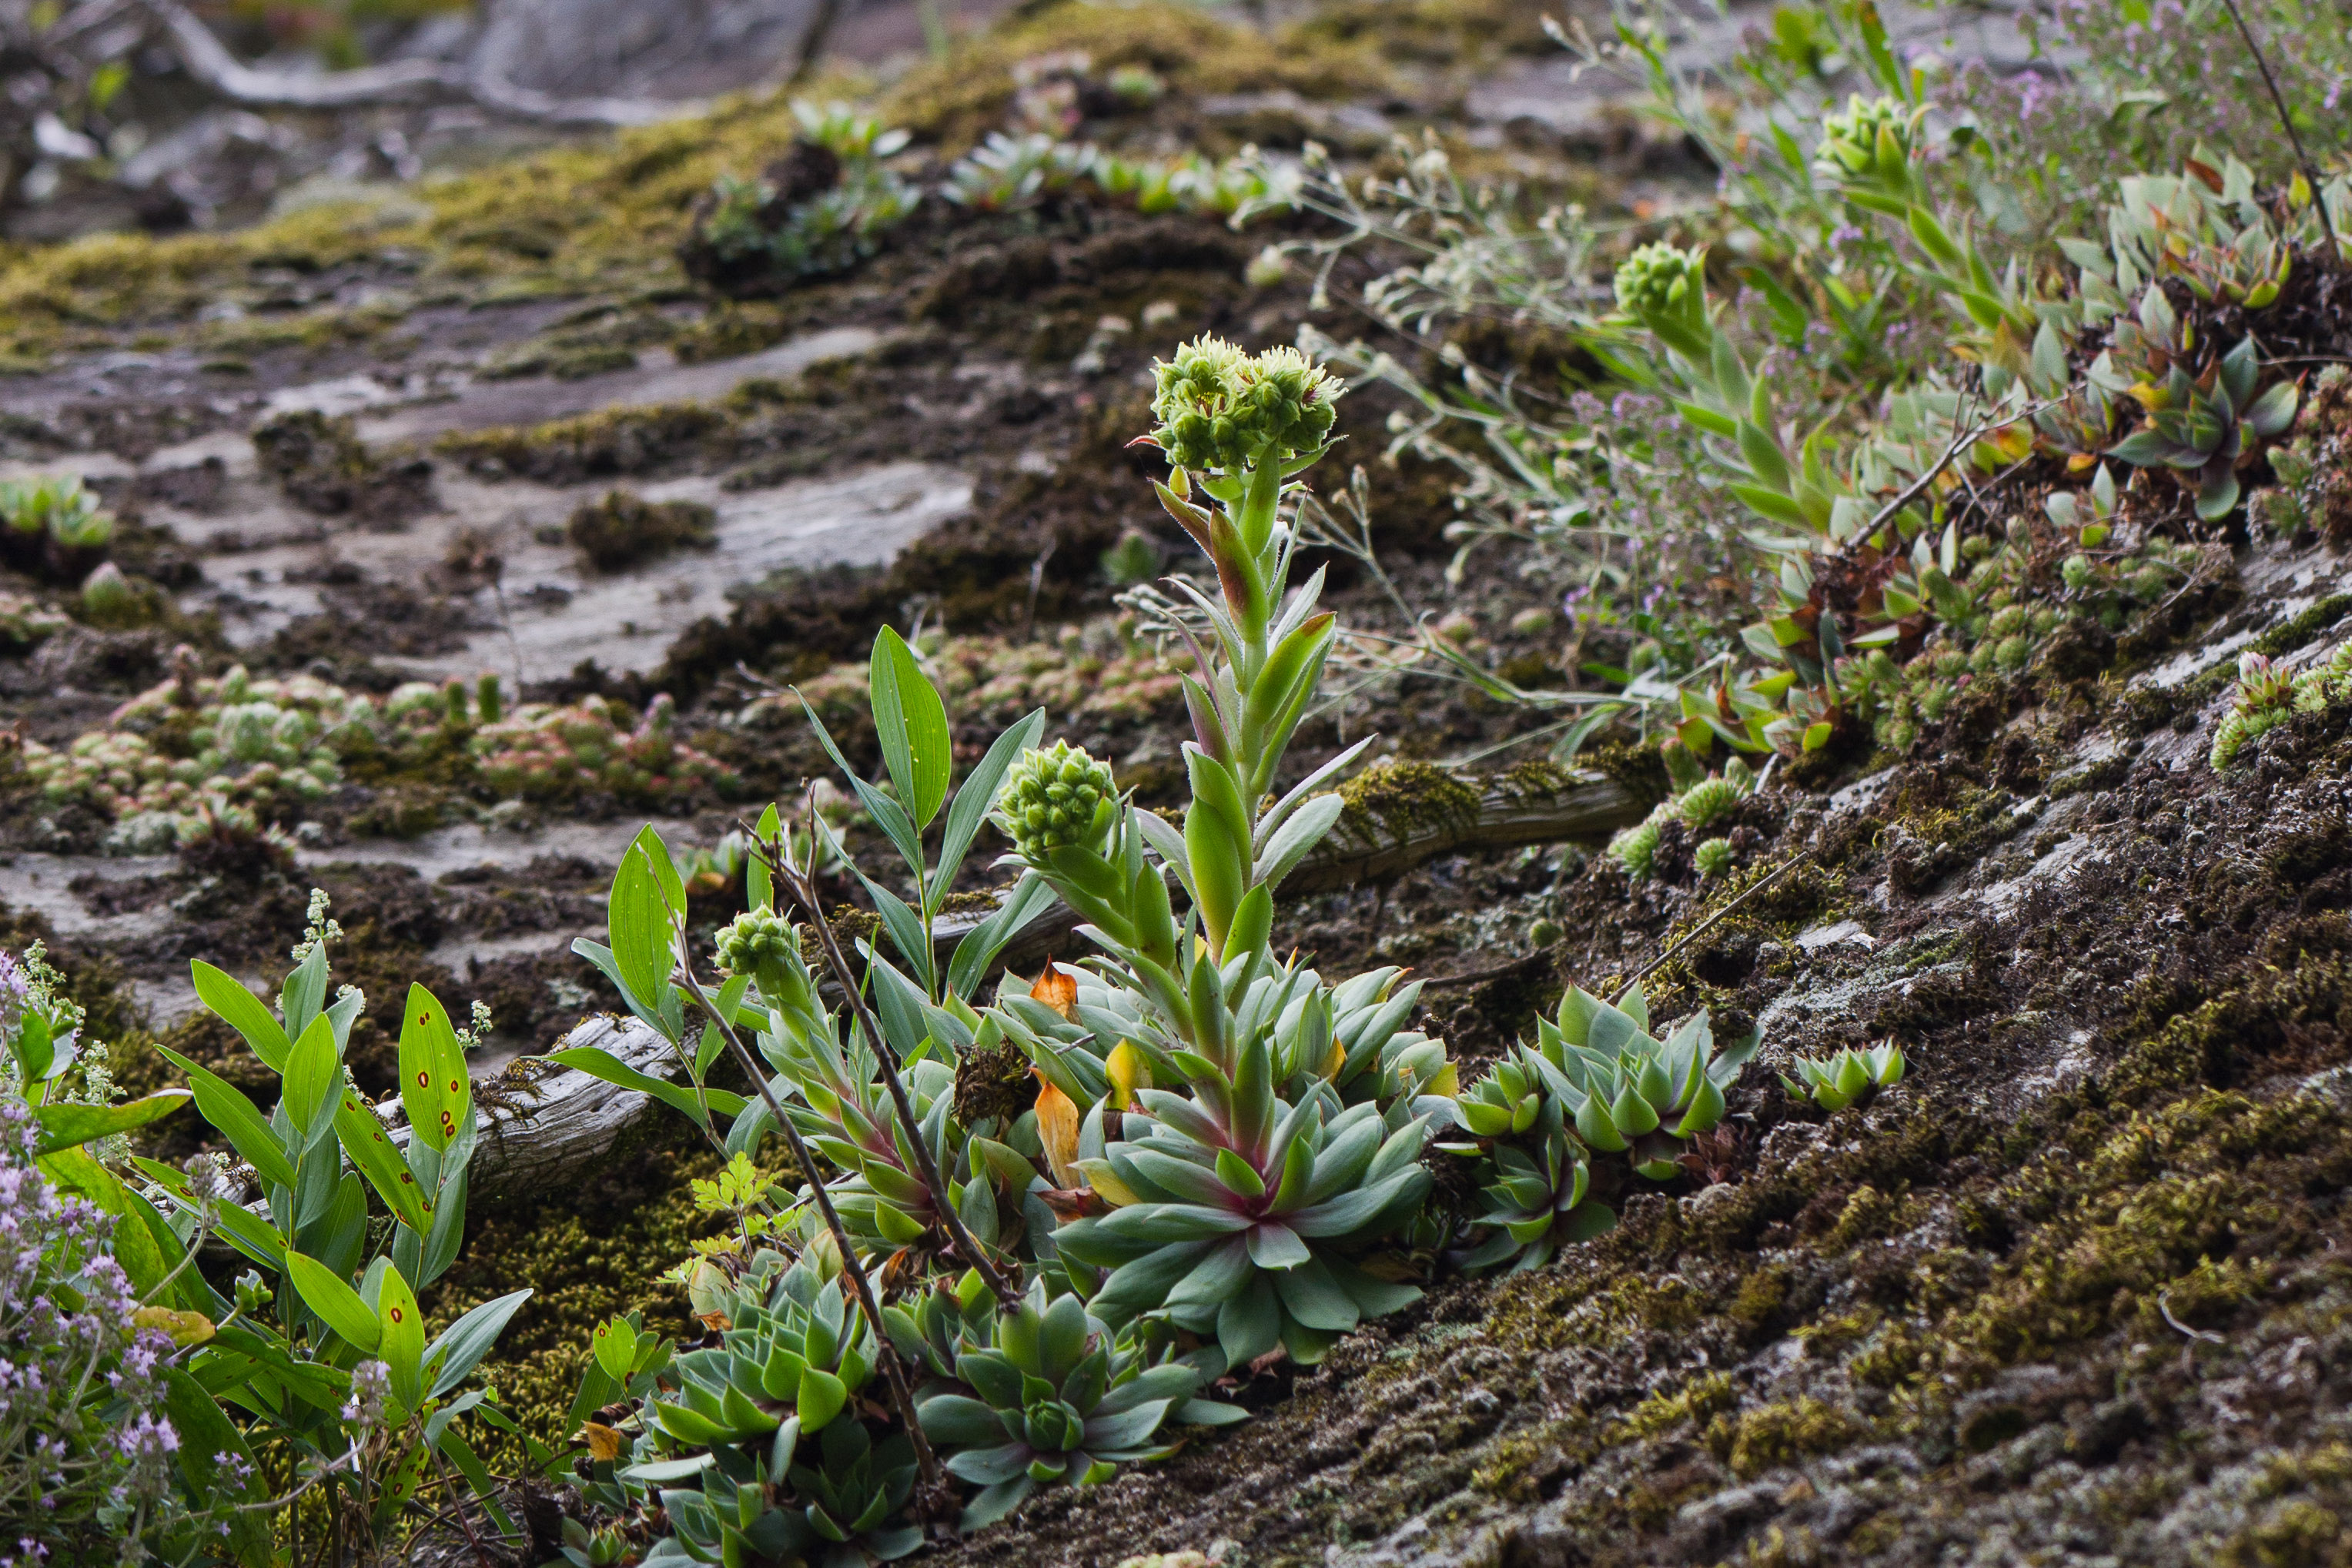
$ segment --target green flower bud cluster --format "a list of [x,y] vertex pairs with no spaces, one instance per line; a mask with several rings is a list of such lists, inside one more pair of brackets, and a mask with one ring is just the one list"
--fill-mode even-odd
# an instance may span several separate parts
[[1924,110],[1910,110],[1888,96],[1866,101],[1855,93],[1843,112],[1832,111],[1823,119],[1822,142],[1816,153],[1815,167],[1833,182],[1855,181],[1900,189],[1909,184],[1909,165]]
[[1008,770],[996,800],[996,819],[1023,858],[1034,862],[1046,861],[1054,849],[1068,846],[1097,848],[1110,830],[1118,807],[1116,784],[1108,766],[1063,740],[1049,748],[1025,750]]
[[1606,850],[1634,880],[1646,880],[1654,874],[1654,859],[1664,823],[1678,821],[1693,831],[1704,830],[1724,819],[1758,789],[1761,778],[1743,759],[1734,757],[1721,775],[1701,779],[1662,801],[1644,821],[1620,831],[1611,841]]
[[2218,727],[2209,756],[2209,765],[2218,772],[2229,767],[2246,745],[2286,721],[2295,712],[2319,712],[2332,702],[2352,700],[2352,640],[2337,645],[2323,662],[2299,674],[2292,675],[2265,654],[2250,652],[2240,656],[2236,701]]
[[1180,347],[1172,360],[1156,362],[1153,411],[1160,423],[1152,434],[1175,468],[1235,472],[1269,461],[1287,465],[1319,455],[1328,444],[1342,384],[1294,349],[1279,346],[1253,355],[1219,338],[1204,337]]
[[1685,250],[1669,243],[1657,242],[1638,248],[1618,267],[1614,278],[1615,298],[1622,308],[1642,319],[1682,316],[1705,298],[1704,252],[1697,249]]
[[788,919],[772,910],[755,909],[744,912],[718,932],[715,940],[715,959],[719,967],[728,973],[758,978],[770,974],[780,974],[800,958],[798,930]]
[[1890,1040],[1862,1051],[1845,1049],[1826,1059],[1795,1058],[1796,1078],[1781,1075],[1781,1082],[1792,1098],[1811,1098],[1824,1110],[1835,1113],[1874,1088],[1890,1087],[1901,1081],[1906,1070],[1906,1060],[1900,1046]]

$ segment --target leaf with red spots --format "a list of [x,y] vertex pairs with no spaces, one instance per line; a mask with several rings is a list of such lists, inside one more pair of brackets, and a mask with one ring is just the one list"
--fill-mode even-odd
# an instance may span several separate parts
[[422,1402],[420,1370],[425,1343],[423,1319],[413,1291],[396,1265],[386,1270],[381,1283],[377,1310],[382,1333],[379,1353],[387,1364],[393,1394],[404,1408],[414,1411]]
[[404,1012],[399,1044],[399,1067],[402,1099],[416,1140],[436,1153],[442,1152],[472,1116],[469,1079],[464,1052],[446,1008],[422,985],[411,985]]
[[423,1235],[430,1232],[433,1207],[428,1196],[422,1192],[407,1165],[391,1141],[380,1116],[348,1089],[340,1096],[334,1120],[338,1137],[355,1167],[368,1179],[397,1218]]

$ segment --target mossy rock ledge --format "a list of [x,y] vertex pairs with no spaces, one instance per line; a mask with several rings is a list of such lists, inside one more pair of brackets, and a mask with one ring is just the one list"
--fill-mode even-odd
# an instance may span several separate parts
[[[1802,871],[1699,932],[1727,892],[1666,895],[1600,865],[1581,876],[1558,967],[1589,983],[1630,971],[1685,932],[1697,933],[1647,984],[1668,1014],[1702,1003],[1759,1021],[1767,1047],[1732,1102],[1741,1140],[1727,1181],[1636,1199],[1619,1229],[1528,1275],[1451,1286],[1356,1334],[1313,1373],[1255,1385],[1252,1422],[1088,1493],[1048,1493],[1010,1523],[928,1555],[936,1563],[1100,1565],[1181,1552],[1250,1568],[2029,1562],[2266,1565],[2345,1563],[2352,1508],[2352,839],[2342,805],[2352,746],[2340,714],[2298,717],[2216,777],[2202,758],[2222,695],[2191,690],[2169,727],[2145,732],[2146,671],[2013,693],[2025,717],[1989,743],[1948,743],[1824,797],[1776,792],[1759,866],[1801,852]],[[1905,1083],[1832,1117],[1790,1101],[1768,1069],[1892,1035],[1911,1057]],[[2289,575],[2284,546],[2242,552],[2245,598],[2189,644],[2292,623],[2296,605],[2263,586]]]

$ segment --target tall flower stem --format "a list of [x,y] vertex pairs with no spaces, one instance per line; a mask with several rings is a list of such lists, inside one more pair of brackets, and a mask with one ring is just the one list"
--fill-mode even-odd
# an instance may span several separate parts
[[888,1385],[892,1402],[912,1442],[925,1490],[936,1497],[945,1486],[945,1475],[919,1425],[910,1385],[855,1246],[832,1200],[814,1157],[769,1085],[768,1079],[729,1020],[693,975],[681,928],[677,951],[677,976],[701,1009],[714,1020],[739,1064],[757,1090],[813,1192],[819,1212],[834,1239],[859,1307],[876,1335],[877,1358]]
[[956,1208],[901,1076],[899,1059],[866,999],[842,948],[824,917],[817,891],[800,869],[761,845],[759,850],[781,886],[806,909],[828,964],[872,1046],[885,1082],[934,1207],[955,1248],[981,1277],[1004,1312],[1016,1312],[1022,1305],[1022,1294],[972,1236]]

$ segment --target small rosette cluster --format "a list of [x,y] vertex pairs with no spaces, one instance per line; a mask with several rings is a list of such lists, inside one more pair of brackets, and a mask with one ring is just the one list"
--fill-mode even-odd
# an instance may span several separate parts
[[[2195,376],[2176,358],[2158,382],[2139,381],[2129,389],[2147,411],[2147,423],[2109,450],[2109,455],[2139,467],[2168,467],[2194,479],[2196,514],[2206,522],[2220,521],[2236,507],[2241,492],[2236,468],[2255,443],[2284,434],[2294,421],[2301,392],[2298,384],[2283,380],[2258,392],[2261,371],[2252,339],[2249,336]],[[2162,292],[2152,285],[2147,298],[2150,307],[2162,300]]]
[[1179,1360],[1149,1366],[1143,1348],[1118,1336],[1073,1295],[1047,1299],[1042,1287],[1034,1287],[1017,1312],[1000,1313],[976,1291],[969,1311],[951,1293],[933,1292],[912,1313],[893,1309],[893,1340],[934,1375],[918,1405],[919,1423],[953,1475],[980,1488],[964,1511],[961,1526],[969,1531],[1001,1519],[1043,1486],[1100,1484],[1122,1464],[1158,1458],[1171,1451],[1160,1434],[1171,1420],[1223,1422],[1242,1418],[1238,1409],[1193,1398],[1204,1380],[1202,1368]]
[[620,1429],[588,1427],[606,1446],[593,1457],[584,1491],[591,1501],[621,1513],[656,1504],[668,1526],[644,1562],[733,1564],[797,1560],[846,1568],[903,1557],[920,1544],[920,1533],[898,1520],[917,1479],[914,1451],[903,1431],[875,1438],[863,1414],[878,1361],[874,1335],[832,1280],[807,1258],[790,1263],[773,1250],[761,1250],[737,1283],[710,1292],[709,1321],[719,1326],[717,1343],[677,1354],[631,1320],[613,1320],[594,1336],[595,1363],[573,1414],[593,1410],[593,1397],[625,1395],[640,1406]]
[[[1606,852],[1635,880],[1647,880],[1654,874],[1656,855],[1664,827],[1676,821],[1696,835],[1726,821],[1761,785],[1761,775],[1739,758],[1732,757],[1721,774],[1701,778],[1671,794],[1641,822],[1619,831],[1609,842]],[[1700,869],[1707,874],[1720,874],[1731,863],[1732,851],[1729,841],[1711,835],[1698,844]]]
[[1781,1075],[1781,1083],[1792,1097],[1810,1098],[1824,1111],[1836,1113],[1875,1089],[1891,1087],[1900,1082],[1906,1071],[1906,1059],[1899,1045],[1890,1040],[1862,1050],[1845,1049],[1823,1059],[1794,1058],[1795,1077]]
[[[1460,1095],[1454,1131],[1438,1148],[1475,1161],[1483,1204],[1476,1221],[1492,1231],[1463,1250],[1458,1260],[1466,1269],[1539,1267],[1564,1247],[1605,1232],[1616,1220],[1610,1200],[1630,1177],[1663,1182],[1681,1176],[1693,1140],[1715,1130],[1727,1112],[1726,1092],[1759,1046],[1755,1037],[1718,1051],[1704,1009],[1660,1038],[1650,1032],[1646,999],[1637,985],[1613,1004],[1570,987],[1556,1019],[1539,1019],[1537,1042],[1518,1048]],[[1595,1164],[1602,1155],[1624,1155],[1624,1164]]]
[[[730,1294],[720,1315],[729,1322],[716,1345],[682,1353],[672,1362],[678,1385],[648,1403],[653,1425],[678,1443],[697,1447],[752,1442],[772,1436],[787,1418],[797,1416],[802,1433],[814,1436],[834,1419],[873,1375],[874,1359],[871,1333],[845,1305],[843,1295],[803,1263],[776,1273],[766,1269]],[[762,1261],[778,1262],[775,1253],[765,1253]]]
[[2352,699],[2352,640],[2337,645],[2322,661],[2301,672],[2291,672],[2268,655],[2252,651],[2240,655],[2236,690],[2232,706],[2218,726],[2209,755],[2209,765],[2217,772],[2229,768],[2246,746],[2299,712],[2319,712],[2332,702]]

